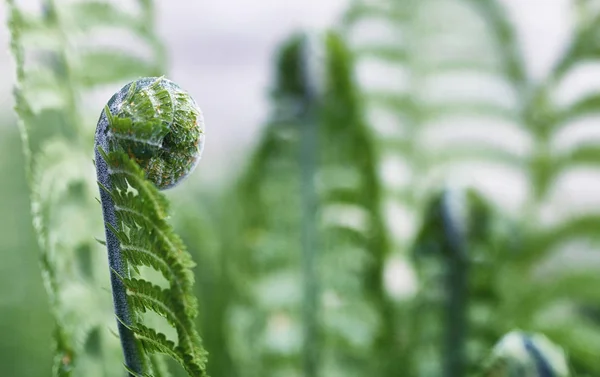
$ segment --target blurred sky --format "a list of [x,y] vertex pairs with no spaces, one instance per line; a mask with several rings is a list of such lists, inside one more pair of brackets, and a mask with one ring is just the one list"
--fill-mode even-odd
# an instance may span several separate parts
[[[207,129],[207,143],[204,157],[200,168],[206,181],[218,181],[229,167],[240,166],[246,150],[250,146],[268,113],[267,89],[271,78],[273,53],[278,43],[293,31],[303,28],[322,28],[336,23],[347,0],[230,0],[212,1],[190,0],[157,0],[159,31],[169,49],[171,70],[168,76],[192,93],[203,110]],[[517,27],[530,72],[534,77],[543,77],[554,59],[564,47],[572,22],[569,0],[505,0]],[[5,46],[0,55],[0,119],[5,119],[12,106],[10,91],[14,77],[8,50],[8,32],[3,26],[0,30],[0,45]],[[6,19],[6,11],[3,5],[0,9],[0,19]],[[18,3],[37,3],[38,0],[22,0]]]

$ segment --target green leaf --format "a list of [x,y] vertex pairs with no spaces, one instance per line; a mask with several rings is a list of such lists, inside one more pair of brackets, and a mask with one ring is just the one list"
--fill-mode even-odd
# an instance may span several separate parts
[[120,242],[121,250],[125,259],[131,267],[142,266],[149,266],[160,272],[169,283],[169,289],[162,289],[148,281],[137,279],[123,278],[133,313],[143,313],[150,310],[166,318],[177,333],[179,340],[175,343],[168,341],[163,335],[137,321],[132,327],[134,332],[142,342],[147,352],[160,352],[172,357],[193,376],[206,376],[206,352],[202,347],[200,338],[195,328],[194,318],[197,314],[197,302],[193,292],[193,275],[191,269],[194,264],[182,241],[173,231],[172,227],[166,222],[168,202],[153,184],[144,178],[144,174],[140,167],[123,152],[116,151],[107,154],[102,152],[103,159],[108,163],[112,187],[109,192],[114,204],[120,228],[112,230]]

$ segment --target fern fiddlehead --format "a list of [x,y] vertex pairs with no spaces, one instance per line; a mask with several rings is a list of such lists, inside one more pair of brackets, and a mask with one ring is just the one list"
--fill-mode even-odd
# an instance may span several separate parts
[[[175,186],[193,170],[198,162],[203,148],[203,121],[199,108],[192,98],[174,83],[162,77],[140,79],[125,86],[111,98],[101,115],[96,131],[95,146],[95,160],[102,204],[115,310],[126,366],[132,375],[144,376],[153,374],[151,361],[146,354],[162,353],[172,357],[192,376],[205,376],[206,354],[200,343],[200,338],[194,326],[196,303],[192,291],[193,276],[190,269],[193,264],[181,241],[166,222],[167,202],[157,189],[165,189]],[[152,311],[164,317],[177,332],[177,343],[145,324],[141,315],[147,311]],[[169,283],[167,289],[133,276],[143,265],[159,271]]]
[[[512,326],[510,320],[502,321],[510,315],[490,314],[492,309],[502,313],[503,292],[497,285],[495,273],[490,267],[504,271],[501,255],[497,250],[505,250],[507,245],[503,243],[505,230],[504,219],[498,216],[491,205],[473,189],[446,189],[434,195],[428,204],[414,246],[414,261],[425,289],[416,299],[415,309],[422,318],[414,323],[416,337],[410,338],[418,352],[413,353],[415,367],[446,376],[471,375],[487,351],[500,336]],[[431,323],[444,323],[443,329]],[[487,322],[494,320],[494,327]],[[423,362],[423,354],[429,354]]]
[[563,350],[559,347],[550,341],[543,334],[528,334],[517,331],[512,331],[504,336],[497,344],[494,348],[483,369],[482,377],[502,377],[506,376],[525,377],[542,377],[546,376],[567,377],[570,375],[567,364],[567,359]]

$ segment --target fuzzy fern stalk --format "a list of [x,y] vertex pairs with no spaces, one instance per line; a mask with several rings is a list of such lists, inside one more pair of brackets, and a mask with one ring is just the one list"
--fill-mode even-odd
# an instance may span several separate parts
[[528,334],[517,331],[513,331],[504,336],[494,348],[490,357],[486,364],[482,377],[569,377],[569,372],[566,357],[562,349],[547,339],[544,335],[538,334]]
[[468,285],[468,271],[469,259],[466,238],[466,209],[464,192],[456,191],[445,191],[442,197],[441,210],[441,217],[447,251],[446,287],[449,291],[446,300],[447,315],[445,353],[444,375],[447,377],[460,376],[465,373],[464,358],[466,338]]
[[[500,306],[498,300],[499,293],[493,279],[496,272],[488,269],[489,264],[499,269],[502,265],[498,260],[496,249],[506,250],[506,245],[493,236],[504,233],[495,213],[486,201],[473,189],[446,189],[435,194],[426,208],[423,222],[419,230],[414,247],[414,258],[423,286],[417,295],[414,315],[419,318],[414,321],[410,343],[416,350],[411,352],[412,375],[431,374],[447,376],[458,376],[469,375],[475,370],[484,355],[472,349],[467,352],[467,345],[480,345],[487,351],[503,331],[498,334],[489,334],[489,320],[501,328],[505,325],[492,310]],[[486,324],[477,319],[476,313],[486,313]]]
[[468,271],[469,261],[467,241],[468,217],[468,211],[466,193],[461,190],[447,190],[434,197],[426,212],[423,228],[418,238],[417,248],[421,248],[419,257],[423,256],[424,243],[436,242],[434,252],[441,261],[442,269],[440,280],[443,286],[443,307],[445,328],[443,352],[443,375],[448,377],[465,375],[465,352],[468,299]]
[[[96,167],[104,218],[114,304],[126,367],[133,376],[149,376],[157,374],[152,365],[157,362],[149,357],[154,353],[162,353],[174,358],[190,376],[206,376],[206,355],[195,327],[196,303],[192,290],[193,278],[191,270],[193,263],[182,242],[165,220],[168,212],[167,201],[157,190],[175,186],[195,168],[202,152],[204,136],[201,112],[193,99],[174,83],[162,77],[140,79],[125,86],[111,98],[101,115],[96,132],[95,145]],[[170,339],[148,324],[141,315],[150,310],[165,318],[176,331],[177,340]],[[168,282],[166,289],[140,278],[139,269],[143,265],[161,273]]]

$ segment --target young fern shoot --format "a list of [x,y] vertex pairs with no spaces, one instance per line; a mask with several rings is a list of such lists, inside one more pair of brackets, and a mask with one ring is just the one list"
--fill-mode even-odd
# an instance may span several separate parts
[[522,377],[542,377],[547,376],[566,377],[570,376],[567,358],[562,348],[553,343],[543,335],[538,333],[525,333],[518,331],[512,331],[503,337],[495,346],[491,354],[486,361],[480,377],[503,377],[507,376]]
[[[176,360],[190,376],[206,376],[206,355],[194,325],[196,302],[192,292],[193,276],[190,268],[194,265],[182,242],[166,221],[168,202],[157,190],[175,186],[195,168],[202,152],[204,139],[202,115],[194,100],[174,83],[162,77],[140,79],[125,86],[111,98],[101,115],[96,131],[95,144],[96,167],[104,218],[114,304],[126,367],[133,376],[154,376],[152,353],[166,354]],[[177,333],[177,342],[173,341],[143,322],[141,314],[151,311],[165,318]],[[148,281],[133,277],[140,266],[147,266],[160,272],[168,282],[169,287],[164,289]]]
[[[464,346],[467,340],[466,334],[468,295],[468,267],[469,263],[467,241],[468,213],[466,193],[462,190],[446,189],[435,196],[427,208],[424,222],[418,236],[415,248],[415,257],[424,279],[428,277],[427,273],[428,269],[424,260],[426,254],[435,254],[443,268],[442,276],[436,277],[445,286],[443,308],[445,320],[445,328],[443,352],[443,360],[440,366],[440,374],[446,376],[461,376],[465,374],[465,356]],[[436,250],[431,253],[431,249]]]
[[465,371],[464,348],[466,341],[466,331],[467,315],[466,311],[468,294],[468,267],[469,262],[466,238],[466,199],[463,191],[447,190],[443,195],[440,209],[446,246],[449,255],[447,261],[448,265],[445,279],[448,290],[448,295],[446,304],[447,320],[444,372],[446,376],[463,375]]
[[[501,224],[491,205],[474,189],[449,186],[433,195],[426,207],[422,223],[418,231],[413,250],[414,264],[427,291],[418,296],[413,310],[421,316],[413,323],[415,336],[411,337],[411,344],[424,350],[432,350],[426,367],[440,376],[461,376],[473,374],[483,356],[468,349],[469,345],[478,344],[488,347],[487,343],[496,341],[503,331],[496,335],[496,329],[488,329],[486,324],[478,323],[473,313],[490,307],[499,308],[499,291],[493,283],[488,282],[488,278],[492,273],[485,267],[488,263],[498,268],[502,266],[496,255],[493,235],[502,231]],[[418,371],[424,364],[419,353],[411,353],[413,366]],[[430,323],[444,323],[443,329]],[[504,249],[503,244],[498,244],[500,248]],[[498,328],[506,326],[499,323]]]

